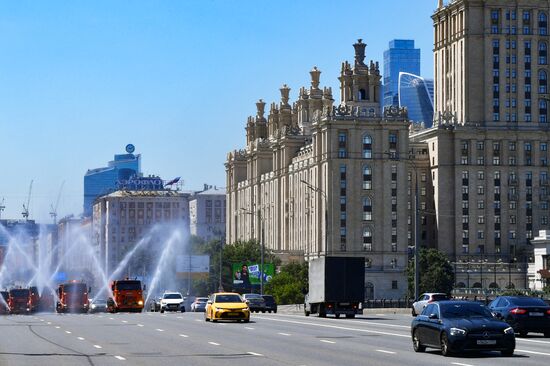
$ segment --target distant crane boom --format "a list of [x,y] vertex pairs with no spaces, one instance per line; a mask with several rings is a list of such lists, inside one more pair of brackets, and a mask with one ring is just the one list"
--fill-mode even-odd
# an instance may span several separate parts
[[57,211],[62,191],[65,181],[63,181],[60,187],[55,204],[55,207],[52,203],[51,208],[50,215],[53,219],[53,223],[56,224],[57,222]]
[[33,183],[33,180],[31,180],[28,193],[26,205],[24,203],[23,206],[23,210],[22,215],[25,220],[28,220],[29,216],[29,209],[31,196]]

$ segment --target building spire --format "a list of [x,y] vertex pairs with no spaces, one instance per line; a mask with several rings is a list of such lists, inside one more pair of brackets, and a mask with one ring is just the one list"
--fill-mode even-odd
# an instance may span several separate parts
[[362,43],[362,39],[358,39],[358,42],[353,45],[355,49],[355,64],[358,65],[364,65],[365,53],[366,44]]
[[438,0],[438,9],[440,9],[444,6],[443,1],[444,0]]
[[315,67],[310,71],[311,79],[311,85],[313,89],[317,90],[319,86],[320,76],[321,72],[322,71],[318,70],[317,66],[313,66]]

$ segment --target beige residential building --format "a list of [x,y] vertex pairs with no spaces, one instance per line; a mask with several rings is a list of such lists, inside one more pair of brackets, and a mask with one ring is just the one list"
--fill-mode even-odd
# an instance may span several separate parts
[[380,106],[380,74],[378,62],[364,63],[366,46],[360,39],[355,45],[355,59],[353,63],[343,62],[340,76],[340,103],[335,106],[331,88],[320,88],[320,70],[314,68],[310,71],[311,87],[300,89],[298,100],[291,105],[289,101],[289,87],[283,84],[280,103],[272,103],[266,119],[263,100],[257,102],[257,115],[248,119],[246,129],[246,145],[244,149],[229,152],[226,163],[227,179],[227,242],[232,243],[238,240],[263,239],[267,248],[282,253],[301,253],[306,259],[324,255],[360,256],[365,258],[366,297],[397,298],[407,293],[405,270],[409,237],[408,223],[410,219],[408,179],[409,125],[405,111],[392,108],[382,112]]
[[528,287],[527,263],[532,259],[532,247],[530,241],[538,230],[548,228],[548,145],[550,138],[548,123],[548,15],[550,10],[548,1],[530,0],[456,0],[444,5],[442,0],[432,17],[434,23],[435,119],[433,128],[411,134],[411,144],[424,143],[427,148],[433,186],[438,248],[446,252],[456,264],[456,287],[491,288],[511,286],[522,288]]
[[[107,274],[111,274],[127,254],[142,240],[147,240],[151,243],[142,243],[143,250],[156,258],[162,254],[158,244],[160,239],[166,236],[167,228],[180,228],[185,234],[189,227],[189,213],[188,194],[169,190],[120,190],[96,199],[93,206],[92,227],[92,241],[98,248],[101,264],[105,269]],[[131,262],[130,264],[134,269],[129,275],[143,275],[140,271],[147,264]],[[138,254],[134,259],[138,262],[142,258]]]

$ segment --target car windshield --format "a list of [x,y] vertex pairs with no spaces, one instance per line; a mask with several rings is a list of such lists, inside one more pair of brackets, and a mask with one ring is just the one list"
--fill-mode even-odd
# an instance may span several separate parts
[[242,302],[242,300],[239,295],[217,295],[215,299],[215,302],[220,303],[238,303]]
[[141,282],[139,281],[120,281],[116,283],[116,289],[120,291],[123,290],[141,290]]
[[432,295],[432,301],[437,301],[448,300],[448,299],[447,295],[443,294],[436,294]]
[[73,284],[68,284],[64,285],[64,291],[68,293],[71,292],[78,293],[82,293],[86,292],[86,284],[80,283],[75,283]]
[[462,303],[458,304],[448,304],[446,305],[440,304],[441,311],[444,318],[470,318],[477,317],[492,318],[492,314],[484,305],[476,303],[466,304],[468,303]]
[[106,300],[98,299],[100,300],[97,300],[93,301],[93,305],[94,304],[98,305],[97,304],[103,305],[101,304],[106,304]]
[[163,299],[182,299],[182,296],[179,294],[165,294],[163,297]]
[[197,298],[196,297],[195,302],[207,302],[208,300],[208,298]]
[[263,299],[261,295],[257,294],[247,294],[243,295],[246,299]]
[[268,295],[264,295],[263,297],[266,302],[274,302],[274,300],[273,296]]
[[549,306],[541,299],[537,298],[524,297],[520,297],[518,298],[509,298],[509,300],[513,305],[522,306],[541,306],[545,307]]
[[16,290],[11,290],[10,293],[12,297],[28,297],[29,295],[29,290],[25,289],[14,289]]

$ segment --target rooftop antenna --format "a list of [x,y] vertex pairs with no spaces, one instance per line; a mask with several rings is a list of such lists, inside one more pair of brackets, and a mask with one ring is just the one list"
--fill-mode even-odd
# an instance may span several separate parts
[[0,220],[1,218],[2,212],[3,212],[6,206],[4,205],[5,199],[6,198],[2,198],[2,201],[0,203]]
[[26,206],[24,203],[23,206],[23,210],[22,215],[25,220],[28,220],[29,214],[29,208],[32,190],[33,180],[31,180],[29,188],[28,196],[27,197],[27,201]]
[[57,215],[58,217],[57,211],[62,191],[65,181],[63,181],[60,187],[57,197],[55,205],[55,207],[52,203],[51,208],[50,215],[53,219],[53,222],[55,226],[57,223]]

